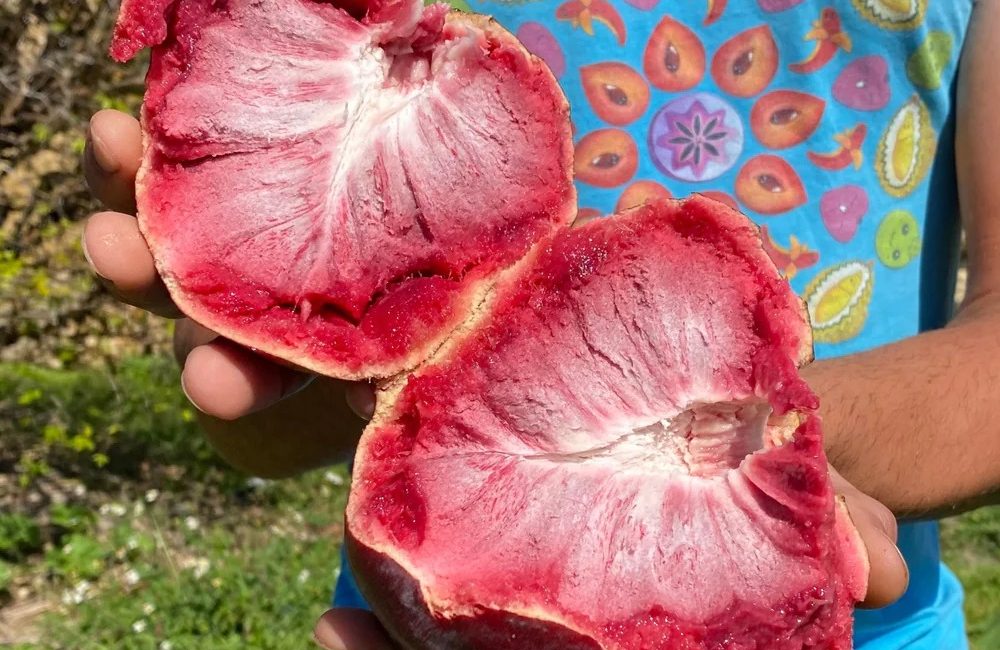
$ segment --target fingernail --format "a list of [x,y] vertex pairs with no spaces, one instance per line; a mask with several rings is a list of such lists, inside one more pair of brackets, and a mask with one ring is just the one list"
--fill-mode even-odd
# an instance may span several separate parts
[[116,172],[120,169],[120,164],[112,154],[110,149],[107,145],[95,131],[91,128],[91,148],[94,160],[103,172],[107,174],[112,174]]
[[906,584],[908,588],[910,577],[910,573],[908,563],[900,548],[894,542],[893,547],[897,553],[904,568]]
[[316,646],[325,650],[336,650],[336,648],[325,644],[318,636],[314,634],[313,637],[313,641]]
[[200,412],[205,413],[205,412],[191,397],[186,386],[185,375],[182,368],[180,382],[183,394],[190,404]]
[[93,261],[88,249],[86,238],[86,225],[85,225],[81,234],[81,249],[86,261],[95,275],[103,281],[108,282],[108,279],[99,272]]

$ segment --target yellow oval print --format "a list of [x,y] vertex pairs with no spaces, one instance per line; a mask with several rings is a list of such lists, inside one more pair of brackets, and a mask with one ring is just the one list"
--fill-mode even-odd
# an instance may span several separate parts
[[930,167],[934,153],[936,137],[930,122],[930,116],[927,107],[919,97],[914,95],[895,114],[886,128],[879,142],[875,159],[876,171],[883,189],[893,197],[906,197],[924,180]]
[[823,270],[806,286],[803,297],[811,320],[814,341],[818,343],[839,343],[854,337],[860,333],[867,319],[873,284],[873,262],[847,261]]
[[906,30],[916,28],[923,22],[927,5],[927,0],[853,0],[854,5],[864,18],[884,29],[893,30]]

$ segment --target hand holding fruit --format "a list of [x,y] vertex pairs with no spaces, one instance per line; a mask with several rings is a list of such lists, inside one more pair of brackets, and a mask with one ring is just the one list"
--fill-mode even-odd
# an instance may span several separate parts
[[[370,414],[374,397],[366,384],[349,384],[327,379],[314,379],[312,375],[272,362],[180,316],[155,268],[152,257],[135,219],[135,178],[141,159],[141,135],[138,121],[122,113],[104,109],[92,118],[82,167],[92,192],[109,210],[92,215],[86,224],[83,241],[85,253],[95,273],[119,300],[176,320],[175,352],[183,368],[182,380],[185,392],[203,415],[202,422],[216,448],[233,464],[249,472],[267,476],[287,475],[339,460],[353,448],[364,422],[347,408],[344,395],[359,413]],[[295,425],[295,437],[286,434]]]

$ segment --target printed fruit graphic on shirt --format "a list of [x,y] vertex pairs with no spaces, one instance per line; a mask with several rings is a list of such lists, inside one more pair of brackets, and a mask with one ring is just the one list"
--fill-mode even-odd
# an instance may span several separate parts
[[728,0],[707,0],[708,4],[708,12],[704,20],[704,25],[710,25],[720,18],[724,11],[728,3]]
[[882,28],[892,30],[907,30],[914,29],[922,23],[925,15],[928,0],[852,0],[859,13],[866,19]]
[[650,10],[658,4],[660,0],[625,0],[627,4],[628,4],[641,10]]
[[804,0],[757,0],[760,7],[766,12],[774,13],[784,11],[800,4]]
[[592,132],[583,137],[576,145],[574,164],[575,177],[580,181],[595,186],[608,188],[624,184],[634,176],[638,165],[638,150],[636,144],[628,132],[618,129],[609,128]]
[[924,179],[930,168],[934,153],[936,136],[933,132],[928,109],[919,96],[915,95],[896,112],[892,118],[879,142],[875,160],[877,175],[884,190],[892,196],[903,197],[911,193]]
[[863,155],[862,146],[867,135],[867,127],[862,123],[850,129],[835,135],[833,139],[838,145],[837,149],[829,153],[806,152],[809,160],[818,167],[828,170],[840,170],[852,165],[856,169],[860,169],[863,163]]
[[921,238],[918,223],[912,214],[904,210],[895,210],[886,215],[876,233],[876,250],[879,260],[888,267],[894,269],[902,268],[919,256],[921,248]]
[[599,22],[611,30],[620,45],[625,44],[627,36],[626,27],[620,15],[611,3],[606,0],[568,0],[556,9],[556,18],[569,21],[574,27],[579,27],[589,36],[594,36],[594,22]]
[[824,269],[808,284],[803,293],[812,326],[814,341],[822,343],[839,343],[857,336],[863,328],[868,316],[868,308],[871,300],[874,277],[871,262],[849,261]]
[[923,42],[910,57],[907,63],[907,74],[912,83],[916,86],[930,90],[937,90],[940,86],[944,72],[950,62],[953,46],[953,39],[949,33],[941,31],[930,31]]
[[[491,20],[412,0],[389,0],[350,8],[313,0],[124,0],[112,48],[119,60],[153,48],[143,111],[144,161],[137,188],[140,224],[169,290],[182,309],[224,336],[329,376],[375,380],[378,409],[358,445],[344,540],[361,591],[397,646],[418,650],[667,650],[685,646],[844,647],[850,643],[853,605],[866,592],[867,555],[829,479],[815,397],[797,370],[812,357],[805,309],[763,251],[756,227],[740,214],[705,198],[653,201],[633,210],[569,228],[577,212],[570,174],[573,150],[565,101],[546,66]],[[586,138],[603,175],[623,162],[601,158],[621,144],[615,132]]]
[[884,108],[889,102],[891,93],[889,83],[889,67],[887,62],[882,56],[872,55],[857,58],[847,65],[836,79],[833,88],[833,96],[839,102],[850,108],[863,111],[875,111]]
[[606,62],[580,67],[582,85],[588,100],[595,113],[604,121],[617,126],[627,125],[642,116],[648,106],[650,93],[649,88],[644,79],[632,68],[622,63]]
[[773,79],[778,67],[778,49],[769,26],[761,25],[738,34],[722,45],[713,57],[711,69],[713,78],[723,91],[737,97],[751,97],[763,91]]
[[804,187],[799,177],[792,167],[784,159],[771,155],[759,155],[747,161],[741,169],[737,177],[735,189],[736,197],[745,207],[764,215],[774,215],[786,212],[805,203],[806,195]]
[[775,242],[767,226],[761,226],[761,235],[763,247],[765,251],[785,278],[791,280],[797,275],[798,271],[814,265],[819,261],[819,252],[810,249],[799,241],[797,237],[792,235],[788,246],[781,246]]
[[603,216],[603,214],[600,210],[592,208],[579,208],[577,212],[576,216],[572,224],[573,227],[578,227],[590,222]]
[[652,85],[667,92],[677,92],[689,89],[698,84],[703,77],[706,65],[706,55],[702,43],[692,30],[666,15],[657,25],[652,33],[644,51],[643,62],[644,72]]
[[616,205],[615,212],[621,212],[654,201],[671,198],[672,194],[669,190],[657,182],[649,180],[641,180],[633,183],[626,188],[622,193]]
[[830,62],[839,49],[849,53],[852,49],[852,42],[849,36],[843,29],[839,14],[832,8],[827,7],[822,10],[820,19],[814,22],[810,31],[804,36],[804,40],[816,42],[812,52],[805,60],[790,65],[789,69],[795,72],[805,74],[812,73],[823,68],[826,64]]
[[707,93],[694,93],[682,96],[668,103],[655,114],[650,124],[648,140],[648,149],[654,163],[660,171],[676,179],[687,181],[707,181],[719,177],[734,165],[743,149],[744,139],[743,125],[734,109],[726,101]]
[[708,199],[716,201],[734,210],[739,211],[739,206],[735,199],[728,194],[724,192],[716,190],[710,190],[706,191],[699,191],[698,194]]
[[822,221],[830,235],[838,242],[846,243],[852,240],[862,219],[868,211],[869,203],[869,198],[863,187],[855,185],[847,185],[832,189],[822,195],[820,202],[820,212]]
[[778,90],[763,95],[754,105],[750,115],[751,128],[755,136],[764,146],[774,149],[785,149],[796,145],[807,139],[817,128],[824,111],[825,103],[822,99],[809,94],[788,90]]
[[565,56],[558,42],[547,27],[537,22],[528,21],[522,24],[516,34],[518,39],[526,49],[543,60],[557,79],[563,75],[566,67]]

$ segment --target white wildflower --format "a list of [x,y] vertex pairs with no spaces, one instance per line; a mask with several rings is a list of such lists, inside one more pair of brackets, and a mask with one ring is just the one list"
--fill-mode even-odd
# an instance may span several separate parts
[[64,604],[71,605],[76,605],[80,604],[86,600],[90,594],[92,585],[89,581],[84,580],[76,584],[72,589],[64,591],[62,599]]
[[196,517],[192,516],[185,517],[184,523],[185,527],[190,531],[197,531],[200,527],[200,522]]
[[337,486],[341,486],[345,483],[344,479],[340,474],[335,472],[331,470],[332,471],[327,471],[324,475],[324,479],[328,482],[332,484]]
[[298,575],[297,579],[299,584],[305,584],[309,579],[311,575],[309,569],[303,569]]
[[246,482],[246,486],[251,489],[260,489],[265,487],[269,484],[268,480],[257,477],[250,477]]
[[143,633],[147,628],[147,623],[143,618],[134,622],[131,627],[134,633],[139,634]]
[[211,562],[205,558],[197,558],[192,564],[192,573],[196,579],[200,579],[207,574],[211,567]]
[[141,579],[141,577],[137,570],[133,569],[130,569],[124,574],[123,579],[127,586],[135,586]]
[[155,502],[159,498],[160,494],[159,490],[155,489],[150,489],[146,491],[145,496],[145,501],[150,504]]
[[111,516],[119,517],[125,515],[125,508],[121,504],[115,503],[108,503],[106,504],[102,504],[99,509],[99,514],[106,517]]
[[139,543],[138,539],[134,536],[130,536],[126,541],[126,548],[131,551],[138,549]]
[[145,615],[150,616],[156,611],[156,606],[152,603],[148,603],[148,602],[143,605],[142,610]]
[[169,640],[166,640],[161,642],[158,646],[158,650],[173,650],[174,646]]

